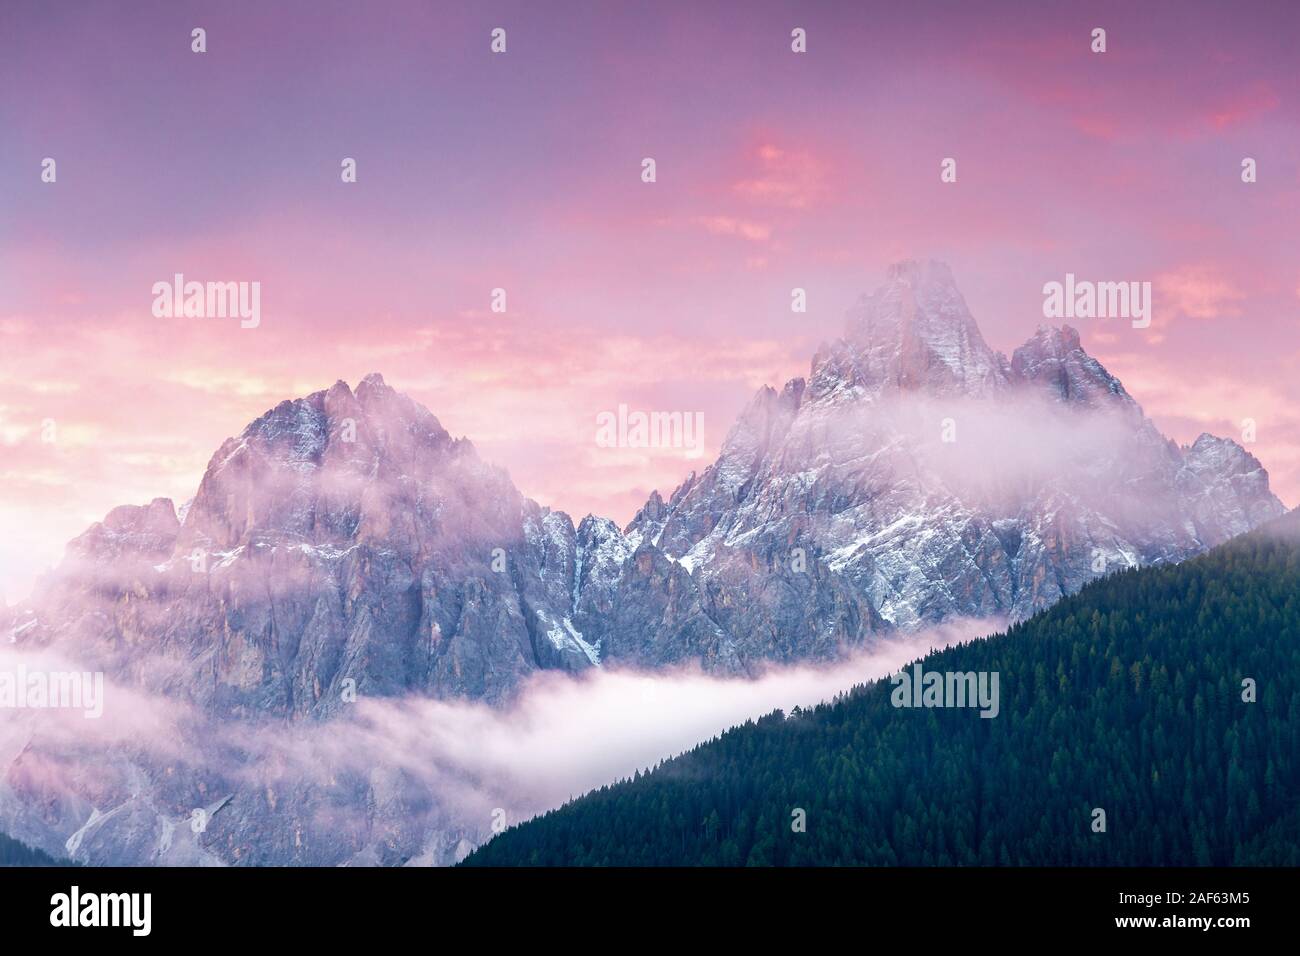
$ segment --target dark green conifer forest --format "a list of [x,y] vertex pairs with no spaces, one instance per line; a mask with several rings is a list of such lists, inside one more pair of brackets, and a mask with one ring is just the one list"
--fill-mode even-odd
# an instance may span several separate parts
[[68,865],[67,861],[57,860],[42,851],[28,847],[0,831],[0,866],[19,866],[23,867],[38,866]]
[[[640,776],[597,790],[553,812],[506,831],[471,856],[464,865],[702,865],[706,866],[903,865],[1300,865],[1300,521],[1294,513],[1186,563],[1112,574],[999,636],[951,647],[924,658],[926,671],[988,671],[1000,674],[1000,715],[982,720],[977,709],[904,709],[891,706],[889,681],[874,682],[806,711],[776,712],[742,725]],[[1096,808],[1105,810],[1105,832],[1093,832]],[[1255,682],[1255,702],[1243,700],[1247,678]],[[805,833],[793,828],[798,809],[806,815]]]

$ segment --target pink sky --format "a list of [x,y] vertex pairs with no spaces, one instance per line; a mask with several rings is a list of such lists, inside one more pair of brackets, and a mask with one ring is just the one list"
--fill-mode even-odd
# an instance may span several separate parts
[[[899,257],[946,259],[989,341],[1008,353],[1042,323],[1042,284],[1065,276],[1154,283],[1154,324],[1143,331],[1116,320],[1078,320],[1084,343],[1124,384],[1168,435],[1188,443],[1204,430],[1240,439],[1242,418],[1258,421],[1257,454],[1287,505],[1300,502],[1300,125],[1294,45],[1300,10],[1284,3],[1066,4],[765,4],[461,4],[162,4],[4,4],[0,17],[0,593],[16,599],[74,536],[116,504],[190,496],[218,444],[274,403],[378,370],[510,472],[523,493],[579,517],[591,510],[625,522],[654,487],[664,492],[711,460],[735,415],[758,387],[805,373],[818,342],[839,333],[844,312]],[[262,325],[242,330],[236,320],[153,318],[151,286],[179,271],[192,279],[261,282]],[[595,416],[618,407],[704,412],[704,456],[596,447]],[[489,30],[507,28],[508,53],[489,53]],[[808,289],[808,314],[789,312],[793,286]],[[189,52],[192,27],[208,30],[208,53]],[[357,158],[359,182],[340,182],[341,158]],[[808,53],[790,52],[790,29],[808,30]],[[493,287],[507,289],[508,314],[488,310]],[[940,160],[957,158],[958,182],[940,183]],[[1257,159],[1259,182],[1241,183],[1241,158]],[[1109,51],[1091,54],[1089,32],[1105,27]],[[40,182],[42,158],[57,159],[57,183]],[[644,156],[658,161],[654,185],[639,180]]]

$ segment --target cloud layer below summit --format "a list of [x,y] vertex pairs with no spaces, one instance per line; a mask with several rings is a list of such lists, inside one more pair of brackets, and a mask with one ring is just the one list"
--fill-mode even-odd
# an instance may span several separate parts
[[[579,677],[541,672],[526,685],[513,707],[497,710],[481,704],[416,698],[362,699],[340,720],[259,726],[236,721],[207,726],[188,706],[113,684],[107,685],[103,718],[89,721],[75,711],[26,711],[0,725],[0,771],[19,755],[35,729],[41,742],[14,777],[52,802],[66,790],[86,791],[77,759],[100,760],[101,792],[118,777],[104,768],[104,755],[119,747],[138,757],[142,752],[167,764],[204,766],[207,780],[219,775],[256,792],[304,793],[330,787],[347,772],[380,781],[399,770],[434,795],[433,818],[445,812],[456,825],[487,836],[498,807],[511,824],[684,751],[738,723],[773,710],[815,705],[857,684],[883,677],[935,648],[992,634],[1001,621],[957,622],[879,644],[830,667],[774,667],[753,679],[717,678],[689,669],[654,673],[596,670]],[[74,662],[0,647],[0,670],[73,669]],[[373,807],[333,806],[341,832],[364,831]],[[13,831],[14,798],[0,786],[0,817]],[[60,753],[84,755],[66,763]]]

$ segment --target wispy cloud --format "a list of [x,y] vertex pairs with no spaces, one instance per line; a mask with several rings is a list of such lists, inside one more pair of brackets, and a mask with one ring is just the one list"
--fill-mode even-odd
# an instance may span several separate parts
[[[686,668],[663,672],[597,670],[575,677],[551,672],[535,673],[510,708],[414,697],[361,699],[336,720],[290,724],[208,720],[188,706],[111,681],[106,687],[104,717],[93,722],[59,711],[30,711],[0,726],[0,826],[57,852],[72,833],[82,831],[93,809],[106,821],[83,832],[79,845],[93,862],[110,862],[97,853],[128,862],[194,862],[210,858],[187,826],[190,811],[232,797],[213,819],[207,840],[242,848],[257,840],[264,855],[270,848],[303,862],[371,861],[373,846],[397,838],[383,812],[395,781],[406,780],[401,825],[410,828],[408,848],[419,862],[448,862],[491,834],[497,816],[512,825],[596,787],[652,766],[745,720],[781,708],[815,705],[852,686],[885,676],[931,649],[987,635],[1001,627],[1001,621],[961,621],[870,647],[832,666],[772,667],[756,678],[719,678]],[[114,830],[113,813],[157,814],[145,829],[168,839],[128,840]],[[52,660],[0,646],[0,670]],[[350,800],[342,799],[341,781],[358,781]],[[141,794],[140,775],[164,781]]]

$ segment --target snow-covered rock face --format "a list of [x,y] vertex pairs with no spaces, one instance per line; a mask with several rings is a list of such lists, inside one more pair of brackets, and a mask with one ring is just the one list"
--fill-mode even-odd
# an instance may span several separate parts
[[[946,266],[905,262],[891,269],[886,286],[851,310],[845,337],[818,350],[808,379],[760,390],[731,429],[715,464],[683,481],[667,501],[655,492],[625,530],[591,515],[578,524],[523,497],[508,478],[377,375],[279,404],[217,450],[193,500],[177,513],[166,499],[116,509],[70,544],[64,561],[24,606],[0,610],[0,647],[67,656],[148,698],[188,709],[181,758],[130,747],[55,746],[0,724],[0,828],[43,848],[90,862],[352,863],[453,860],[483,833],[462,823],[426,785],[387,766],[306,785],[276,763],[247,775],[239,730],[278,721],[271,736],[340,719],[349,698],[465,698],[501,704],[537,671],[693,663],[718,673],[754,673],[770,662],[829,660],[892,629],[913,630],[957,616],[1023,618],[1117,567],[1184,559],[1283,512],[1258,461],[1231,441],[1206,435],[1182,449],[1162,437],[1115,378],[1083,350],[1074,329],[1041,329],[1008,360],[986,345]],[[198,836],[187,825],[193,807],[208,807],[215,825]]]
[[[721,629],[710,665],[750,669],[762,661],[828,656],[884,627],[915,629],[956,616],[1028,617],[1100,574],[1136,564],[1182,560],[1284,512],[1259,462],[1232,441],[1203,436],[1188,450],[1163,439],[1119,381],[1083,350],[1075,329],[1041,329],[1008,360],[986,345],[945,265],[909,262],[891,268],[887,284],[849,312],[846,337],[818,351],[809,378],[758,393],[727,438],[717,463],[679,486],[666,507],[657,493],[627,529],[629,542],[649,543],[672,562],[690,570],[689,586],[707,617]],[[658,555],[640,555],[630,568],[655,573]],[[802,555],[806,571],[790,571]]]

